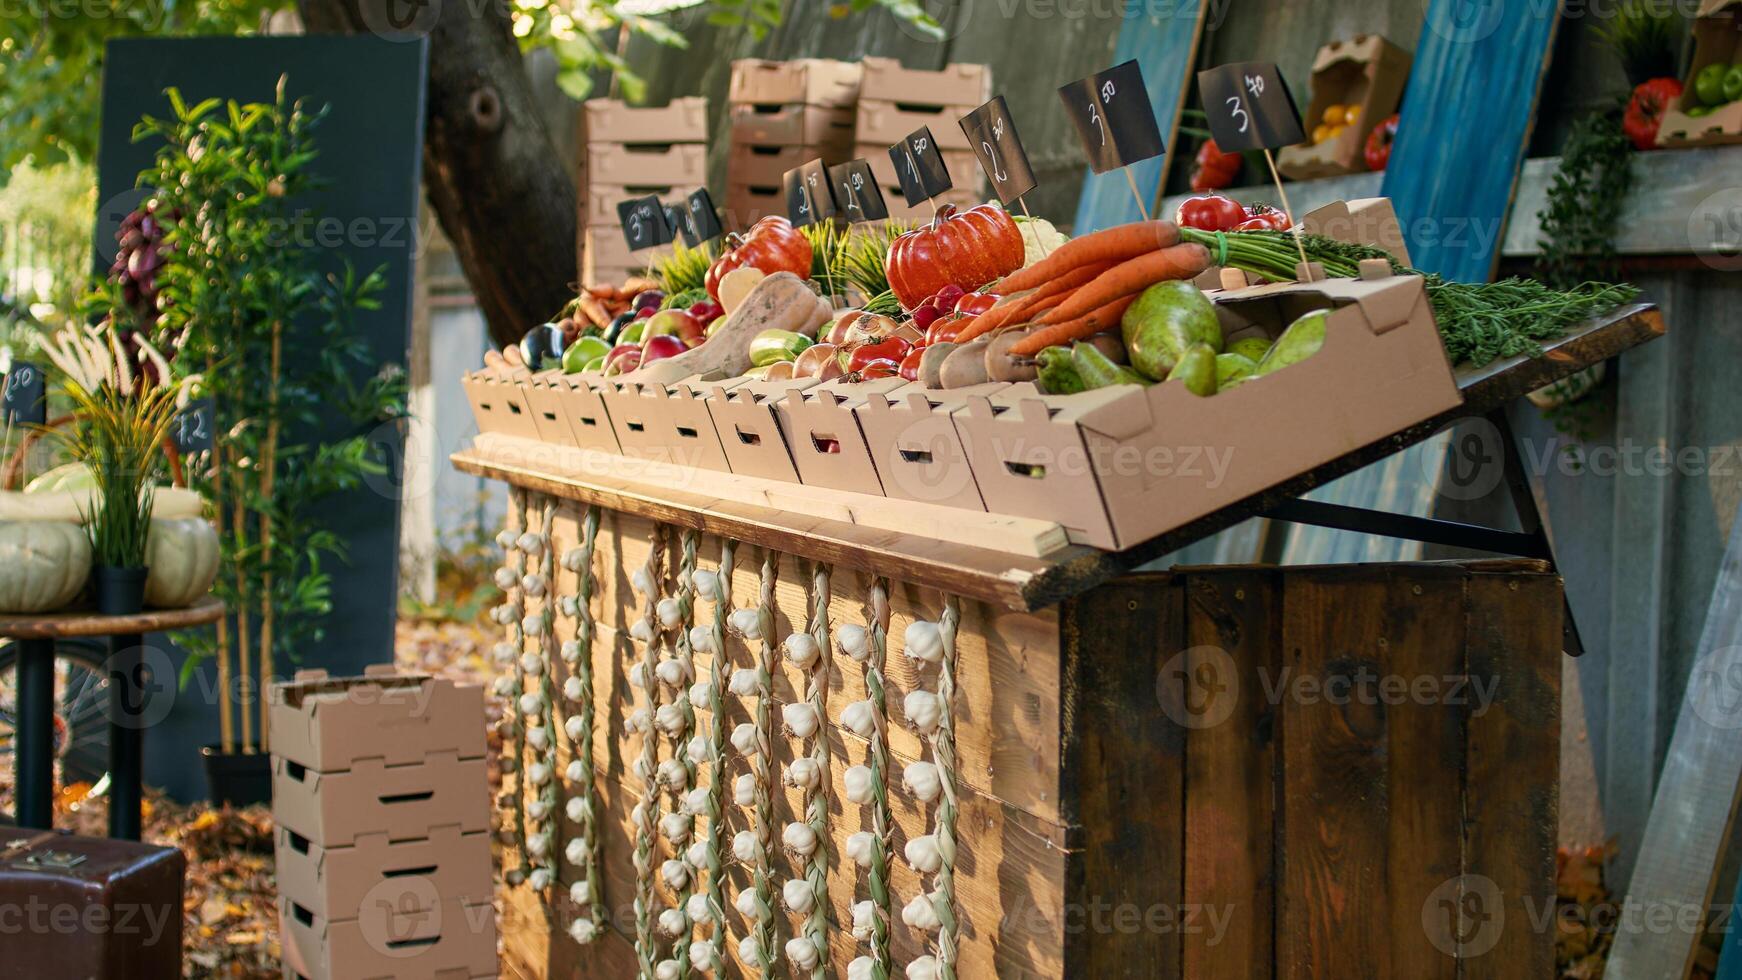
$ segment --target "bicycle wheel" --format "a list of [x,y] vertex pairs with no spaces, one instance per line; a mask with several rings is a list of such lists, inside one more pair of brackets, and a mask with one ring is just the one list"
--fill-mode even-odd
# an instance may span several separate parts
[[[72,640],[58,642],[54,651],[56,788],[78,783],[97,784],[108,772],[108,702],[109,680],[106,667],[107,647],[97,642]],[[14,739],[16,708],[16,646],[10,642],[0,647],[0,785],[15,787]]]

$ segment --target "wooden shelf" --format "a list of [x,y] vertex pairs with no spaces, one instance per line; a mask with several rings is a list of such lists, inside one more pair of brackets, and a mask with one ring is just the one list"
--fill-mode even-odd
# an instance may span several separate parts
[[[911,527],[876,527],[856,522],[851,508],[831,518],[719,496],[719,475],[710,474],[679,490],[656,479],[635,479],[617,469],[560,463],[563,453],[580,453],[520,439],[487,436],[450,459],[462,471],[561,497],[737,539],[806,558],[865,569],[1013,609],[1033,610],[1059,603],[1162,556],[1251,517],[1264,514],[1279,503],[1421,441],[1460,418],[1483,415],[1541,387],[1660,336],[1666,328],[1656,307],[1637,303],[1592,321],[1546,346],[1542,357],[1515,357],[1457,373],[1465,403],[1451,411],[1366,446],[1226,508],[1125,551],[1113,553],[1075,546],[1026,555],[963,543],[990,539],[958,534],[950,541],[926,538]],[[1006,519],[960,512],[962,522]],[[1020,536],[1042,530],[1027,524],[1013,524]],[[889,508],[909,506],[885,500]]]

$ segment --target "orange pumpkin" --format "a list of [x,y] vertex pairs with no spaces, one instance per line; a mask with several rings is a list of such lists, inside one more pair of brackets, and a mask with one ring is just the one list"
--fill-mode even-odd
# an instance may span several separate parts
[[1013,219],[1001,208],[987,203],[959,213],[953,205],[941,205],[933,221],[895,239],[886,258],[886,274],[892,290],[904,309],[912,309],[950,283],[970,292],[1022,267],[1024,256],[1023,238]]
[[753,267],[767,274],[783,271],[791,272],[803,279],[809,279],[812,265],[812,248],[807,238],[784,217],[771,215],[756,222],[745,235],[729,234],[726,239],[728,248],[710,267],[705,278],[705,288],[715,302],[719,302],[718,285],[725,275],[741,267]]

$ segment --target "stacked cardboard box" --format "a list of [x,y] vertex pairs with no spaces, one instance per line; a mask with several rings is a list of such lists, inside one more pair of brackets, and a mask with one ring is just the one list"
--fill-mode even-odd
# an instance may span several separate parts
[[859,94],[860,65],[817,58],[783,62],[747,58],[733,62],[729,88],[731,130],[725,224],[743,229],[764,215],[787,213],[781,185],[784,173],[818,157],[831,166],[853,158],[854,107]]
[[485,719],[481,688],[424,676],[397,675],[387,666],[371,669],[364,677],[328,678],[324,671],[300,671],[293,682],[273,686],[270,716],[276,865],[285,976],[307,980],[390,977],[477,978],[497,975],[489,834],[490,804],[485,764]]
[[626,199],[656,195],[663,203],[678,203],[706,182],[707,104],[703,97],[677,99],[662,108],[631,107],[619,100],[593,99],[583,105],[581,157],[582,161],[581,280],[585,283],[620,283],[632,275],[642,275],[661,250],[630,251],[623,237],[617,205]]
[[907,69],[894,59],[866,57],[860,65],[863,71],[856,120],[857,147],[853,155],[869,160],[892,218],[910,219],[930,216],[933,210],[925,203],[911,209],[906,203],[888,149],[922,127],[929,127],[952,179],[953,189],[933,202],[970,206],[984,199],[983,176],[958,120],[991,98],[992,79],[989,65],[951,64],[939,71]]

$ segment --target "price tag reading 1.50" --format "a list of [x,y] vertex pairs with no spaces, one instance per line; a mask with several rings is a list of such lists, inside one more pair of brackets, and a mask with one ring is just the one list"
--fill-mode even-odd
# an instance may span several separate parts
[[1275,149],[1304,142],[1305,137],[1299,112],[1285,81],[1275,63],[1247,62],[1226,65],[1199,73],[1199,89],[1212,135],[1223,152]]
[[949,191],[953,184],[936,142],[928,127],[922,127],[888,150],[895,165],[903,193],[910,207]]
[[1076,128],[1093,172],[1099,174],[1163,154],[1165,148],[1138,62],[1132,60],[1060,88],[1059,95]]
[[876,183],[868,161],[857,159],[828,168],[829,179],[835,188],[835,196],[844,217],[850,222],[880,220],[889,217],[881,189]]
[[1001,202],[1008,205],[1034,188],[1037,182],[1008,110],[1004,96],[997,96],[961,119],[960,124]]

